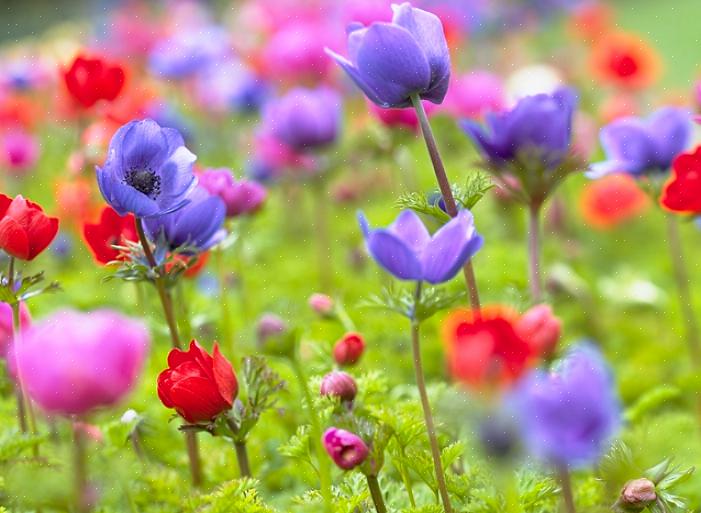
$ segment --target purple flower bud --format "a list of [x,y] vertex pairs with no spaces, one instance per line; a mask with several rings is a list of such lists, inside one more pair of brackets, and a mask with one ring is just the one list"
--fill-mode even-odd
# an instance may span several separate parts
[[327,452],[337,466],[345,470],[350,470],[363,463],[369,454],[369,450],[366,444],[361,438],[354,434],[345,430],[332,427],[325,432],[322,438],[323,444]]
[[287,323],[280,317],[271,313],[265,313],[258,319],[257,332],[257,336],[259,343],[263,343],[271,337],[285,333],[287,331],[288,327]]
[[461,267],[481,248],[483,240],[474,227],[472,214],[466,210],[461,210],[457,215],[431,236],[417,214],[410,210],[404,210],[394,223],[385,229],[371,229],[363,214],[359,213],[359,220],[369,252],[379,265],[400,280],[420,280],[435,284],[446,282],[455,276]]
[[239,180],[235,180],[230,170],[225,168],[209,169],[200,174],[199,179],[201,186],[208,190],[211,194],[219,196],[224,202],[226,206],[226,216],[231,217],[254,213],[261,208],[267,196],[267,192],[265,188],[256,182],[244,179]]
[[644,478],[639,478],[626,483],[616,504],[621,509],[636,512],[641,511],[657,500],[657,496],[654,483],[648,479]]
[[323,377],[320,388],[320,396],[331,396],[340,398],[343,402],[352,402],[357,394],[357,386],[355,381],[352,376],[342,371],[332,371]]
[[441,21],[437,16],[424,10],[413,8],[407,3],[392,6],[394,13],[391,23],[376,22],[367,27],[353,23],[348,34],[348,59],[328,49],[326,51],[342,68],[371,101],[384,108],[411,107],[411,95],[417,94],[424,99],[440,105],[446,95],[450,78],[450,56]]
[[665,172],[670,168],[674,158],[684,151],[688,144],[692,133],[691,117],[689,112],[685,109],[674,107],[667,107],[658,110],[646,119],[628,117],[616,120],[603,128],[600,133],[601,142],[607,157],[606,161],[592,164],[591,171],[586,175],[590,178],[599,178],[611,173],[622,172],[637,176],[654,172]]

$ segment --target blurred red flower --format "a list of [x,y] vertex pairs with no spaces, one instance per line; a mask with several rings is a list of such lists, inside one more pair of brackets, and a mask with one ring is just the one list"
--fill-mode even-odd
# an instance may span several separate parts
[[337,364],[343,366],[357,364],[365,349],[365,341],[360,333],[352,332],[348,332],[339,340],[335,343],[333,350],[333,357]]
[[676,213],[695,214],[701,213],[701,145],[692,153],[684,153],[678,156],[673,162],[671,176],[665,184],[659,201],[663,208]]
[[93,180],[81,177],[77,177],[68,180],[64,179],[57,182],[55,186],[55,195],[57,210],[57,214],[64,228],[68,226],[79,229],[84,221],[96,218],[99,211],[99,206],[95,200]]
[[238,391],[238,383],[231,364],[221,353],[216,342],[211,355],[193,339],[187,352],[177,349],[171,350],[168,356],[168,368],[161,372],[158,378],[158,396],[166,408],[173,408],[189,423],[207,422],[213,419],[222,412],[231,408]]
[[481,309],[479,317],[469,309],[458,309],[451,312],[442,324],[442,337],[446,346],[449,371],[453,379],[472,387],[498,387],[510,384],[520,377],[537,356],[536,351],[518,332],[516,327],[519,320],[518,313],[506,307],[500,306],[492,306]]
[[98,263],[105,264],[119,259],[120,253],[112,246],[122,244],[126,241],[138,241],[134,216],[131,214],[122,217],[110,207],[106,205],[101,212],[98,223],[84,223],[83,228],[83,233],[84,239],[93,256]]
[[37,256],[52,242],[58,231],[58,219],[54,217],[48,217],[44,212],[41,206],[18,195],[13,199],[0,193],[0,248],[13,257],[23,260],[32,260]]
[[595,77],[605,84],[610,84],[626,89],[641,89],[650,85],[658,78],[661,67],[661,61],[657,51],[645,41],[633,34],[622,32],[611,32],[600,39],[593,45],[590,57],[590,65]]
[[121,66],[108,63],[99,57],[91,58],[79,55],[74,60],[68,70],[64,72],[64,82],[69,93],[76,102],[85,108],[90,108],[100,100],[112,101],[117,98],[124,85],[126,76],[124,70]]
[[585,185],[580,197],[580,210],[586,223],[598,229],[609,229],[634,218],[640,215],[649,207],[650,203],[648,196],[640,189],[634,178],[625,174],[614,174],[599,179]]

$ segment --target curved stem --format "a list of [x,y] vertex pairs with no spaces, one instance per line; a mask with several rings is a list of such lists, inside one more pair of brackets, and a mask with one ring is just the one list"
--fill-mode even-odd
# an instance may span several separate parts
[[561,486],[561,490],[566,512],[569,513],[576,513],[576,509],[573,494],[570,474],[566,466],[557,466],[557,475]]
[[[171,294],[166,288],[161,274],[156,270],[157,264],[151,249],[150,244],[144,232],[142,219],[137,217],[136,222],[137,233],[146,258],[151,268],[155,270],[156,276],[154,282],[160,298],[163,310],[168,326],[173,348],[181,349],[181,344],[177,322],[175,317]],[[203,483],[202,472],[197,436],[196,432],[188,430],[184,433],[186,444],[192,483],[194,487],[198,487]]]
[[687,342],[690,354],[692,364],[698,368],[701,364],[701,343],[699,339],[699,329],[694,313],[692,297],[689,283],[689,279],[679,229],[679,224],[677,218],[670,214],[667,214],[668,242],[674,271],[674,275],[679,295],[680,304],[685,324]]
[[320,482],[320,489],[325,505],[325,509],[326,513],[332,513],[333,509],[331,483],[330,476],[330,467],[322,443],[322,437],[321,424],[314,405],[311,393],[309,389],[305,374],[297,356],[294,356],[291,361],[309,410],[312,433],[312,440],[317,456],[319,468],[318,471]]
[[[427,393],[423,369],[420,347],[420,322],[414,317],[411,323],[413,360],[417,386],[419,392],[429,440],[439,492],[445,513],[451,513],[453,511],[446,485],[444,471],[441,459],[440,450],[436,434],[435,426]],[[416,288],[414,300],[415,310],[420,300],[422,284],[418,282]]]
[[251,473],[247,450],[245,442],[234,442],[235,449],[239,468],[240,472],[240,477],[251,477]]
[[386,513],[387,510],[385,505],[380,487],[376,476],[366,475],[368,485],[375,508],[378,513]]
[[[415,94],[411,96],[411,100],[418,117],[422,133],[434,170],[435,175],[447,212],[452,217],[456,217],[458,210],[447,175],[427,116],[424,108],[419,96]],[[480,308],[480,300],[473,266],[471,261],[468,260],[463,267],[463,271],[468,291],[471,308],[479,314]]]
[[528,236],[529,272],[529,282],[532,301],[538,304],[542,299],[542,290],[540,266],[540,229],[539,225],[540,205],[531,205],[529,209]]

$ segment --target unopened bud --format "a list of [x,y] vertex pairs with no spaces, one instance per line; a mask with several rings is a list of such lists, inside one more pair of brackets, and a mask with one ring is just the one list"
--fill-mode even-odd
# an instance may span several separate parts
[[641,511],[657,500],[655,485],[651,480],[644,478],[639,478],[626,483],[616,504],[620,510],[626,511],[637,512]]
[[324,316],[328,316],[333,313],[334,307],[334,303],[333,299],[329,296],[324,294],[318,293],[313,293],[310,297],[308,301],[309,306],[318,314]]
[[352,376],[342,371],[332,371],[323,377],[320,388],[320,394],[323,396],[331,396],[340,398],[342,401],[349,402],[353,401],[357,393],[357,386]]
[[363,337],[359,333],[353,332],[349,332],[342,337],[335,345],[333,351],[334,359],[338,365],[353,365],[358,362],[364,351],[365,347],[365,343]]

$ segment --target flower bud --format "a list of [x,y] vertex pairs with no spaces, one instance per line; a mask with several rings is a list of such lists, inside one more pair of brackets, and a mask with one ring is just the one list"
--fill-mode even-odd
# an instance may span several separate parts
[[333,357],[337,364],[343,366],[356,364],[359,360],[363,353],[365,348],[365,343],[362,335],[356,332],[348,332],[338,341],[337,341],[333,349]]
[[549,357],[554,351],[561,334],[561,321],[554,315],[550,306],[545,304],[540,304],[533,307],[523,314],[516,324],[515,329],[519,336],[529,344],[535,353],[543,357]]
[[337,466],[345,470],[350,470],[363,463],[369,454],[369,450],[366,444],[361,438],[354,434],[345,430],[332,427],[325,432],[322,438],[323,444],[327,452]]
[[323,377],[320,388],[320,395],[337,397],[345,402],[352,402],[357,393],[357,386],[352,376],[342,371],[332,371]]
[[268,339],[274,336],[282,334],[288,329],[287,323],[280,317],[271,313],[265,313],[258,319],[257,332],[257,336],[259,344],[263,343]]
[[325,294],[317,293],[313,293],[310,297],[308,301],[309,306],[318,314],[324,316],[328,316],[332,314],[334,309],[334,303],[333,299],[329,296]]
[[616,504],[621,509],[627,511],[641,511],[649,505],[657,500],[657,497],[654,483],[648,479],[644,478],[639,478],[626,483]]

